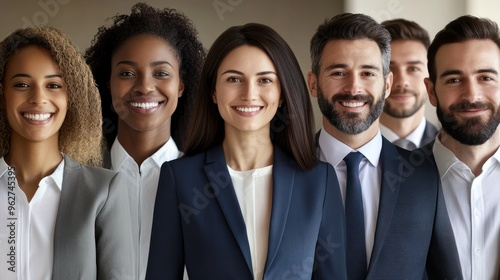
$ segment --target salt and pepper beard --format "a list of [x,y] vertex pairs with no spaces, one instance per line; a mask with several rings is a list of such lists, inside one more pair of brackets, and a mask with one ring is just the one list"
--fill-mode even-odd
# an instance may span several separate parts
[[[330,101],[324,96],[320,87],[318,85],[318,105],[323,115],[335,128],[344,133],[352,135],[358,134],[368,129],[379,117],[382,114],[385,102],[385,85],[379,98],[374,104],[374,97],[370,95],[364,95],[360,94],[354,95],[346,93],[339,94],[332,96]],[[335,108],[334,103],[342,101],[351,101],[366,102],[369,104],[370,108],[368,115],[364,118],[359,117],[360,113],[347,112],[347,113],[338,112]]]

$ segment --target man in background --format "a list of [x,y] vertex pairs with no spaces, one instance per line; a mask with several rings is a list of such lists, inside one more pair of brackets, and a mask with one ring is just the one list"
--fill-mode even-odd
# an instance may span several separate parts
[[398,146],[409,150],[413,150],[433,141],[438,131],[436,127],[425,119],[425,105],[427,98],[427,94],[424,82],[424,78],[428,77],[427,62],[427,49],[430,44],[429,36],[426,30],[415,22],[402,19],[395,19],[382,22],[382,24],[389,32],[391,36],[391,48],[390,69],[393,74],[393,82],[390,95],[386,100],[383,113],[380,118],[380,128],[381,132],[389,141]]

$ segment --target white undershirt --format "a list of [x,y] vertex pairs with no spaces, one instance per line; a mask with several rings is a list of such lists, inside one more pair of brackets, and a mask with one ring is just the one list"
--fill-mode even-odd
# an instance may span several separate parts
[[272,204],[272,165],[266,167],[245,171],[235,171],[228,166],[229,172],[245,223],[250,250],[253,270],[255,280],[259,280],[263,279],[264,270],[267,258],[269,233]]
[[64,160],[59,164],[53,174],[42,179],[37,190],[29,203],[24,193],[19,187],[17,181],[3,158],[0,158],[0,253],[0,276],[2,280],[9,280],[13,279],[24,280],[52,279],[53,265],[54,232],[61,191],[64,168]]
[[138,208],[139,244],[139,279],[145,279],[148,259],[155,199],[158,185],[161,165],[166,161],[170,161],[179,158],[182,154],[178,149],[174,141],[171,137],[159,150],[142,162],[140,168],[135,161],[125,150],[116,138],[111,150],[111,158],[112,170],[125,174],[126,180],[136,192],[133,196],[139,199],[135,202]]

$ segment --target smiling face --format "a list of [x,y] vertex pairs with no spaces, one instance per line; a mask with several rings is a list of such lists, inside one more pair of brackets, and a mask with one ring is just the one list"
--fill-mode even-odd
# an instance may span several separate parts
[[280,104],[281,87],[274,64],[264,51],[256,47],[244,45],[233,50],[223,59],[218,69],[214,95],[214,100],[217,104],[219,112],[225,123],[226,136],[233,131],[244,132],[263,131],[269,133],[270,125],[271,120],[275,115]]
[[478,145],[482,144],[492,137],[500,123],[500,85],[499,81],[500,65],[500,51],[497,45],[491,40],[468,40],[464,42],[442,45],[437,52],[435,60],[436,70],[436,80],[435,85],[427,78],[426,84],[431,104],[437,107],[437,114],[445,132],[461,143],[467,145]]
[[171,46],[161,38],[148,35],[137,35],[126,40],[113,54],[111,62],[110,90],[112,95],[113,105],[119,117],[118,124],[118,136],[133,133],[149,131],[155,131],[161,134],[166,133],[170,136],[170,120],[177,106],[178,99],[182,94],[184,87],[179,74],[179,62],[175,52]]
[[427,51],[425,47],[420,41],[408,40],[396,40],[391,43],[391,52],[390,69],[393,74],[393,83],[390,96],[386,100],[384,112],[392,117],[401,118],[407,118],[412,116],[423,107],[427,94],[424,82],[424,78],[428,76],[427,65]]
[[33,45],[29,45],[12,54],[7,63],[4,77],[3,86],[6,110],[8,121],[12,129],[11,142],[25,141],[32,142],[50,141],[57,145],[58,141],[59,130],[64,122],[67,110],[67,97],[66,86],[61,76],[59,68],[47,50],[41,47]]
[[309,85],[312,95],[318,98],[318,102],[323,115],[323,126],[330,134],[335,135],[337,131],[347,134],[358,134],[368,130],[374,133],[378,130],[378,126],[374,124],[382,112],[384,101],[389,92],[391,84],[391,73],[384,79],[383,72],[381,51],[375,42],[366,39],[358,40],[331,40],[325,45],[322,54],[319,73],[317,77],[313,73],[309,73]]

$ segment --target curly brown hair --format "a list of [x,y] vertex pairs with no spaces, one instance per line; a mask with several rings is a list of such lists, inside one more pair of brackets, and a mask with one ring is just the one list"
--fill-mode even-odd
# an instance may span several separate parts
[[166,41],[174,50],[179,61],[181,79],[184,83],[185,88],[171,119],[171,135],[182,150],[185,136],[185,128],[187,124],[189,104],[192,103],[198,87],[199,78],[205,57],[206,51],[198,38],[198,33],[190,19],[182,13],[174,9],[156,9],[144,3],[137,3],[131,9],[131,15],[117,15],[112,18],[113,22],[111,26],[101,26],[92,41],[92,45],[85,52],[86,59],[92,71],[101,95],[103,116],[103,131],[110,148],[116,137],[118,117],[113,107],[109,84],[111,69],[111,59],[113,54],[128,38],[143,34],[156,36]]
[[29,45],[37,45],[48,50],[52,58],[58,66],[64,81],[67,86],[68,106],[66,117],[59,131],[59,150],[83,164],[97,166],[102,165],[102,155],[103,139],[101,127],[101,110],[99,94],[90,70],[83,57],[67,36],[57,29],[52,27],[37,27],[17,30],[4,39],[0,44],[0,94],[3,98],[0,98],[0,136],[0,156],[5,156],[10,148],[11,127],[7,119],[3,94],[4,77],[6,65],[12,54]]

